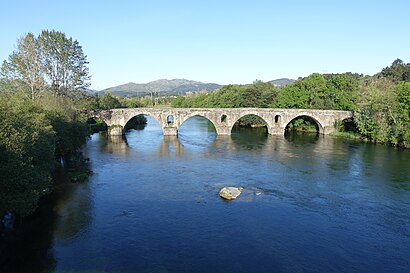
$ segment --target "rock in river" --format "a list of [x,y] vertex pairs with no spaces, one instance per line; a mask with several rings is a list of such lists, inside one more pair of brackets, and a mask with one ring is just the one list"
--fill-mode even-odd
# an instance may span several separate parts
[[242,187],[223,187],[219,192],[219,196],[227,200],[232,200],[238,197],[241,193],[243,189]]

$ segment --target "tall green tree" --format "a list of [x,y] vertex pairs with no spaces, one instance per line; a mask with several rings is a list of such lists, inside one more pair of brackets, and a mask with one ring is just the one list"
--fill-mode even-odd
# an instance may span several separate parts
[[17,50],[10,55],[7,61],[4,61],[1,70],[1,78],[18,85],[17,89],[23,89],[29,91],[32,101],[40,96],[41,92],[49,91],[55,94],[71,97],[75,97],[89,86],[90,79],[87,59],[78,41],[66,37],[64,33],[53,30],[45,30],[36,38],[31,32],[17,40]]
[[43,30],[38,39],[40,46],[44,56],[42,60],[42,64],[45,74],[47,82],[53,92],[61,95],[73,97],[80,91],[85,91],[86,88],[90,86],[88,81],[90,80],[87,57],[83,52],[82,48],[79,43],[71,38],[67,38],[65,34],[61,32],[53,30]]
[[378,75],[379,78],[386,78],[396,83],[402,81],[410,81],[410,63],[405,63],[400,59],[396,59],[391,65],[391,66],[384,68]]
[[102,109],[108,109],[121,108],[122,106],[119,100],[114,96],[109,93],[105,93],[104,95],[99,98],[99,108]]
[[358,97],[359,83],[357,76],[351,73],[345,73],[343,74],[332,74],[327,81],[327,90],[326,95],[322,98],[324,107],[325,109],[344,110],[355,110]]
[[18,39],[17,44],[17,50],[10,55],[7,61],[4,61],[1,70],[1,76],[13,81],[20,81],[21,83],[20,88],[27,89],[29,90],[31,99],[34,100],[39,96],[39,94],[44,87],[44,78],[42,64],[42,53],[38,41],[31,32]]

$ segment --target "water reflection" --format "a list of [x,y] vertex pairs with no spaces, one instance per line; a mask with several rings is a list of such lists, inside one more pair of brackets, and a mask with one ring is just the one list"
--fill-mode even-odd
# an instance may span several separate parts
[[58,188],[60,196],[53,209],[57,216],[56,226],[54,234],[58,240],[61,240],[62,242],[74,239],[77,236],[81,236],[93,220],[91,210],[92,211],[90,186],[88,182],[79,184],[65,183]]
[[54,178],[55,186],[52,194],[42,200],[36,212],[31,216],[27,218],[19,228],[17,233],[8,242],[0,242],[0,252],[2,259],[0,259],[0,272],[11,272],[15,273],[36,272],[53,272],[57,262],[55,258],[54,253],[50,250],[58,244],[63,244],[68,243],[84,233],[86,231],[93,219],[92,212],[90,187],[87,181],[81,184],[73,184],[67,180],[65,170],[58,171]]
[[161,144],[158,150],[158,155],[161,157],[166,157],[168,158],[173,157],[177,158],[182,156],[185,154],[184,147],[179,140],[177,136],[164,136],[162,140]]

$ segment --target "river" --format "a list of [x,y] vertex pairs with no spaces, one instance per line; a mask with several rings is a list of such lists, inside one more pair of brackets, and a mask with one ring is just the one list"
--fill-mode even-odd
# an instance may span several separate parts
[[[27,220],[10,244],[7,262],[0,267],[0,272],[269,272],[410,272],[410,152],[379,145],[366,144],[316,135],[268,136],[264,129],[236,129],[231,136],[216,136],[214,128],[206,119],[191,118],[180,128],[179,137],[163,137],[160,126],[150,119],[145,129],[128,131],[125,139],[93,134],[84,151],[90,162],[93,173],[87,182],[79,184],[57,181],[56,191],[42,203],[37,213]],[[218,195],[219,189],[225,186],[242,186],[245,190],[235,201],[224,201]]]

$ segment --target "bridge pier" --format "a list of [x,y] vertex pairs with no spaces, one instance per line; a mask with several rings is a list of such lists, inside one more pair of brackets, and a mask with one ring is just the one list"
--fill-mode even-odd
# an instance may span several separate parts
[[122,136],[124,133],[123,126],[119,125],[113,125],[108,127],[108,135],[113,136]]
[[215,126],[216,132],[217,130],[217,135],[231,135],[231,133],[232,127],[227,125],[220,125],[216,124]]
[[283,136],[285,133],[285,128],[279,127],[271,127],[270,130],[270,134],[273,135],[279,135]]
[[321,133],[325,135],[328,135],[334,133],[336,131],[335,127],[327,126],[325,127],[324,127],[322,132]]
[[163,127],[163,135],[166,136],[177,136],[178,134],[178,128],[174,126],[167,126]]

